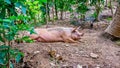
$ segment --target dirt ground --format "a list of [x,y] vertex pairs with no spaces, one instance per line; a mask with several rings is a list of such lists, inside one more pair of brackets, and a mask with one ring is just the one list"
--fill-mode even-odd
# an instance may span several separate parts
[[[86,28],[81,31],[81,32],[85,33],[83,37],[79,40],[82,42],[76,43],[66,43],[62,42],[44,43],[39,42],[35,43],[21,43],[15,46],[18,48],[18,49],[25,53],[25,55],[22,63],[16,66],[16,68],[120,68],[120,46],[116,45],[116,43],[111,41],[110,40],[105,38],[101,35],[106,27],[107,27],[109,23],[107,23],[107,24],[101,21],[102,22],[96,23],[94,23],[94,29],[88,29]],[[53,25],[49,25],[52,27],[53,26],[61,26],[65,27],[69,25],[71,28],[72,26],[65,22],[61,21],[61,23],[59,20],[59,22]]]
[[81,31],[86,34],[79,40],[82,42],[76,43],[65,43],[61,42],[47,43],[43,43],[39,42],[35,43],[22,43],[16,46],[21,50],[21,51],[25,53],[25,57],[23,59],[24,64],[20,64],[20,67],[18,66],[17,68],[120,68],[120,46],[117,45],[113,42],[108,39],[105,38],[101,36],[101,33],[104,31],[99,30],[89,29],[85,29]]

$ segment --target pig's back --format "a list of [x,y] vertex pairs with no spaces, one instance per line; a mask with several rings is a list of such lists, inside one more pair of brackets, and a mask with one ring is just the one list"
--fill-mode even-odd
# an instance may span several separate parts
[[43,30],[45,29],[42,30],[41,28],[38,33],[40,37],[44,39],[45,40],[39,39],[39,40],[43,41],[41,42],[45,41],[49,42],[60,41],[62,40],[61,36],[63,32],[63,30],[59,29],[61,30],[57,29],[58,30],[50,28],[48,29]]

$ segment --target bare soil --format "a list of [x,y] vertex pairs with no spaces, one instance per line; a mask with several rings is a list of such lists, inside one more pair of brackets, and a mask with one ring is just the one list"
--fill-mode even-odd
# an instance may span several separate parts
[[[83,37],[79,40],[82,42],[76,43],[66,43],[62,42],[44,43],[39,42],[33,43],[21,43],[15,46],[18,48],[18,49],[25,53],[25,55],[22,63],[17,65],[16,68],[120,68],[120,46],[116,45],[116,43],[111,41],[111,40],[105,38],[101,35],[104,31],[108,25],[110,23],[106,23],[102,21],[100,22],[94,23],[94,25],[93,29],[89,29],[85,28],[86,29],[81,30],[81,32],[85,33]],[[58,23],[54,23],[54,25],[47,26],[50,27],[57,26],[61,26],[65,27],[67,26],[74,27],[67,22],[69,21],[58,21]],[[91,57],[91,53],[94,54]],[[94,56],[95,55],[96,55],[96,57]],[[86,25],[88,25],[87,23]]]
[[[105,38],[100,34],[104,31],[100,30],[89,29],[85,29],[81,31],[86,34],[79,40],[82,42],[76,43],[66,43],[62,42],[44,43],[39,42],[35,43],[22,43],[16,46],[21,50],[21,51],[25,53],[25,58],[24,56],[23,61],[24,63],[17,67],[17,68],[21,67],[19,68],[81,68],[82,65],[82,68],[120,68],[120,46],[117,45],[113,42],[108,39]],[[92,53],[93,53],[98,56],[97,57],[93,57],[89,55]]]

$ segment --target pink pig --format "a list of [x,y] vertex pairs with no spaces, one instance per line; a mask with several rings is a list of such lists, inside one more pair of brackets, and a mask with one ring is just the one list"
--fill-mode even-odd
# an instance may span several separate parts
[[83,37],[83,33],[80,33],[78,30],[78,28],[69,28],[65,27],[67,28],[63,27],[56,27],[52,28],[39,28],[35,29],[36,34],[29,34],[29,37],[34,40],[41,42],[69,42],[70,43],[77,42],[77,39],[78,41],[81,37],[82,35]]

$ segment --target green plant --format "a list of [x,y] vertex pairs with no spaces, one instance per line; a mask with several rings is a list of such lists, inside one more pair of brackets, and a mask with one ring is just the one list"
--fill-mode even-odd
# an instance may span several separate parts
[[0,68],[6,68],[6,67],[9,63],[10,62],[10,68],[14,68],[14,66],[12,62],[11,62],[12,61],[8,59],[10,59],[14,60],[18,63],[24,55],[24,54],[17,49],[12,49],[10,46],[2,45],[0,47]]
[[[0,41],[2,44],[0,46],[0,68],[13,68],[13,65],[11,61],[14,57],[16,61],[16,62],[20,62],[18,61],[22,58],[20,57],[23,57],[23,53],[22,53],[15,49],[13,49],[9,46],[12,46],[11,41],[15,40],[16,37],[19,31],[24,30],[29,30],[30,28],[28,25],[27,27],[25,26],[30,24],[28,23],[29,17],[26,16],[26,8],[24,4],[25,1],[23,0],[20,1],[16,0],[1,0],[0,3],[1,7],[0,8]],[[22,10],[21,11],[21,13],[16,11],[15,7],[16,8],[17,8],[21,9],[19,10],[18,11]]]
[[[29,12],[27,14],[30,18],[32,20],[32,24],[33,23],[37,25],[39,23],[37,22],[44,23],[46,22],[45,16],[46,14],[45,2],[46,4],[47,0],[37,0],[33,1],[31,0],[27,0],[25,3],[26,7],[28,8],[27,12]],[[42,22],[43,21],[45,22]]]
[[[13,68],[13,63],[12,65],[11,59],[16,58],[17,63],[18,61],[22,56],[23,58],[23,54],[17,50],[15,49],[13,49],[9,46],[12,46],[11,42],[15,40],[18,40],[28,42],[35,42],[32,40],[28,38],[30,37],[25,37],[19,38],[18,36],[20,32],[25,30],[31,32],[29,33],[34,33],[34,28],[30,28],[32,27],[33,20],[33,18],[35,23],[36,19],[38,20],[43,20],[41,18],[41,17],[43,13],[41,9],[40,11],[40,7],[43,6],[43,2],[44,3],[48,0],[37,0],[33,2],[34,1],[24,0],[0,0],[0,44],[1,42],[0,47],[0,55],[1,53],[0,60],[0,68]],[[38,15],[39,14],[41,15]],[[40,19],[39,18],[40,16]]]
[[102,8],[102,7],[104,4],[104,0],[90,0],[90,5],[95,7],[94,18],[95,16],[96,21],[99,21],[98,17],[100,12],[101,12]]
[[113,18],[108,18],[106,19],[110,22],[112,19]]
[[18,43],[26,42],[29,43],[33,43],[34,41],[35,40],[31,40],[28,36],[25,36],[21,38],[17,38],[16,41]]

